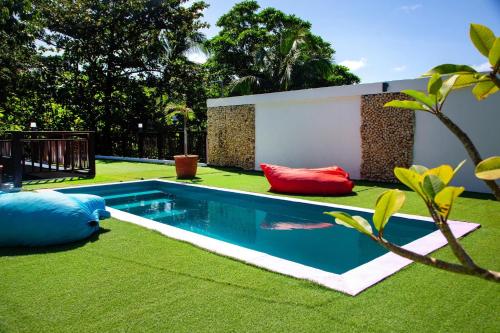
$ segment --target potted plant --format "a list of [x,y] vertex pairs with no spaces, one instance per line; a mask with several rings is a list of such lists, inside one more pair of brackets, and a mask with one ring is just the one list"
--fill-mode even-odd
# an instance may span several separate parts
[[184,103],[178,103],[176,104],[168,104],[166,107],[168,113],[167,116],[167,122],[171,124],[178,119],[181,115],[183,123],[184,155],[174,155],[176,170],[177,178],[188,179],[193,178],[196,176],[198,160],[199,155],[188,155],[188,144],[187,121],[194,119],[194,112]]

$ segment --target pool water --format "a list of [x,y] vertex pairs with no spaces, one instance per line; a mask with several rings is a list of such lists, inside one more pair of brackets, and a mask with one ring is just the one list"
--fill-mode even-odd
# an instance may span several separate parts
[[[107,206],[172,226],[309,266],[337,274],[341,274],[368,262],[388,252],[367,237],[352,229],[336,225],[331,217],[322,213],[326,211],[344,211],[352,215],[359,215],[371,221],[371,213],[361,211],[304,203],[246,194],[158,181],[144,181],[144,182],[85,187],[59,190],[66,193],[86,193],[99,195],[105,198]],[[384,237],[399,245],[404,245],[431,233],[437,229],[433,223],[402,217],[393,217],[385,231]]]

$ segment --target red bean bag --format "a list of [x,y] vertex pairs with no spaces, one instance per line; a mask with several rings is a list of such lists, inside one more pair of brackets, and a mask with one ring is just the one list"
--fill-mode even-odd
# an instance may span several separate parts
[[282,166],[272,165],[262,163],[260,165],[265,175],[271,186],[271,191],[283,193],[296,194],[321,195],[339,195],[351,193],[355,184],[349,179],[349,174],[341,168],[336,166],[324,168],[312,169],[295,169]]

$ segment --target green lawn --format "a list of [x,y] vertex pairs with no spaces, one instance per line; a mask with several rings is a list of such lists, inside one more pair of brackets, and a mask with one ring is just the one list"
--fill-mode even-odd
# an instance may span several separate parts
[[[111,219],[100,224],[104,229],[97,239],[72,245],[38,250],[0,249],[0,332],[138,332],[142,331],[165,332],[227,331],[291,332],[499,332],[500,285],[470,277],[461,276],[414,264],[355,297],[348,296],[307,282],[273,273],[213,254],[188,244],[173,240],[134,225]],[[478,263],[491,269],[500,270],[500,204],[488,197],[469,194],[457,202],[452,218],[481,223],[483,227],[464,238],[463,243]],[[57,187],[148,178],[175,179],[173,167],[148,164],[113,162],[98,162],[96,179],[27,185],[26,189]],[[195,183],[265,193],[269,186],[261,174],[201,167]],[[310,199],[371,208],[377,196],[387,187],[382,184],[360,182],[356,188],[356,195],[336,198],[306,197]],[[407,201],[402,212],[425,215],[424,207],[411,192],[407,192]],[[445,247],[434,255],[450,260],[452,256]]]

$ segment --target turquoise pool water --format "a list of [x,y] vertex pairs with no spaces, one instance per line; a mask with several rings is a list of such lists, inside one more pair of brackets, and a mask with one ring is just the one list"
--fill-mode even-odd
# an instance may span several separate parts
[[[322,213],[326,211],[338,210],[362,216],[371,221],[371,213],[348,209],[343,209],[230,192],[158,181],[143,181],[145,182],[116,184],[59,190],[66,193],[86,193],[99,195],[105,198],[108,206],[162,223],[289,260],[336,274],[343,274],[388,252],[367,237],[354,230],[335,225],[330,217]],[[407,244],[436,230],[434,223],[399,217],[394,217],[385,230],[385,237],[399,245]]]

